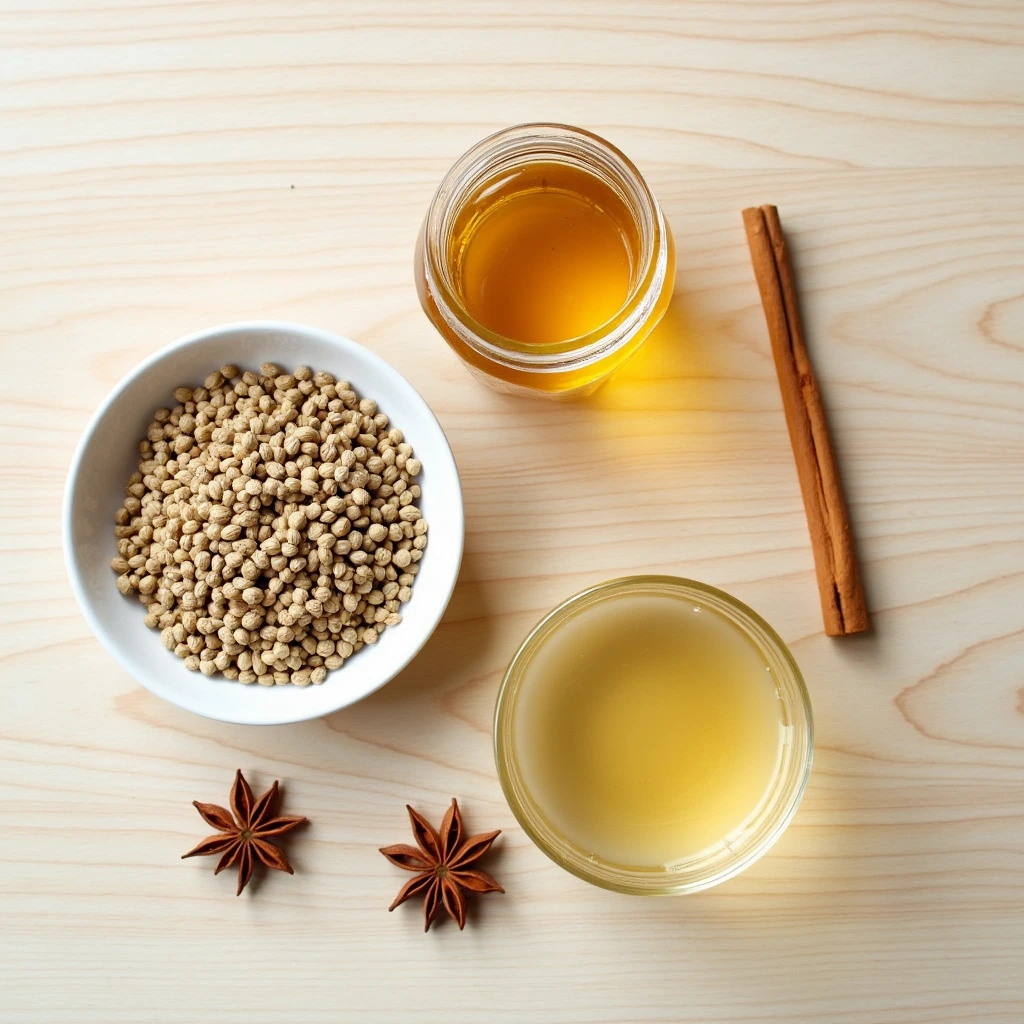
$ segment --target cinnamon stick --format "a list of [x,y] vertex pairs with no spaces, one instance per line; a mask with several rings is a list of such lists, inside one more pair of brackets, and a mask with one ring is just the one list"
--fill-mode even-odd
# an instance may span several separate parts
[[870,622],[845,503],[818,385],[807,351],[799,314],[796,289],[776,206],[767,205],[742,211],[751,257],[765,315],[810,533],[826,634],[833,636],[846,635],[869,630]]

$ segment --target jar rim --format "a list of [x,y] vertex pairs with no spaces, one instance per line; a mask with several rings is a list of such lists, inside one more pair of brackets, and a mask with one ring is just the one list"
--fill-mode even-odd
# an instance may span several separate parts
[[[766,853],[784,831],[795,814],[808,783],[813,757],[813,722],[809,695],[800,670],[786,645],[768,623],[749,606],[721,590],[693,580],[675,576],[639,575],[610,580],[584,589],[559,604],[531,629],[509,664],[499,689],[493,720],[494,756],[504,796],[522,828],[541,851],[568,871],[597,886],[633,895],[678,895],[701,891],[735,876]],[[765,657],[776,682],[785,716],[782,754],[765,799],[739,841],[728,835],[721,843],[683,861],[660,868],[643,868],[619,865],[601,859],[569,840],[551,823],[526,786],[515,751],[514,719],[524,668],[546,639],[577,612],[607,599],[631,592],[665,594],[699,601],[737,626]]]
[[[531,122],[504,128],[482,139],[458,158],[442,179],[428,206],[422,237],[423,271],[439,315],[462,342],[488,359],[511,368],[543,372],[563,372],[598,361],[629,341],[653,310],[663,288],[670,263],[668,231],[660,206],[637,168],[622,151],[597,134],[578,127],[551,122]],[[471,315],[454,289],[447,271],[447,241],[444,222],[468,196],[469,186],[487,174],[487,168],[518,153],[536,160],[544,158],[544,146],[564,148],[556,154],[564,159],[570,146],[614,173],[638,200],[642,218],[649,222],[649,243],[642,254],[640,272],[617,314],[587,334],[546,344],[525,344],[490,330]]]

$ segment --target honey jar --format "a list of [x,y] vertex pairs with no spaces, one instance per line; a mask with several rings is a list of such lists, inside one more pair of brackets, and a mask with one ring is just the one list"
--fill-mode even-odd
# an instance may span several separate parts
[[586,130],[558,124],[529,124],[505,129],[483,140],[460,158],[443,179],[429,207],[416,249],[416,279],[421,305],[436,329],[479,379],[503,392],[556,398],[589,394],[635,353],[665,313],[672,294],[675,262],[673,240],[660,206],[635,166],[613,145]]

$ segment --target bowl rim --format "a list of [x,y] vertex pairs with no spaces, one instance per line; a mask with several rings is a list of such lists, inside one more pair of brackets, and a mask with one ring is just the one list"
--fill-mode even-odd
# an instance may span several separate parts
[[[351,338],[322,328],[287,320],[242,320],[226,322],[189,333],[149,354],[120,378],[92,413],[77,442],[65,476],[61,508],[61,538],[65,570],[78,605],[94,636],[127,675],[156,696],[182,709],[209,719],[237,725],[283,725],[318,719],[355,704],[379,690],[405,669],[419,653],[436,630],[446,611],[457,583],[465,548],[465,518],[461,482],[457,464],[445,431],[433,410],[415,387],[400,371],[370,349]],[[137,378],[173,353],[213,340],[219,336],[243,332],[258,333],[284,333],[312,338],[344,350],[354,348],[383,375],[393,378],[407,391],[409,401],[436,426],[456,484],[450,513],[455,519],[457,546],[449,575],[432,622],[420,640],[410,648],[406,656],[388,668],[382,679],[353,699],[342,701],[329,710],[298,711],[255,720],[226,708],[222,711],[200,707],[178,699],[173,691],[154,684],[152,677],[140,676],[95,613],[74,554],[74,500],[83,461],[96,429],[117,400],[127,393]],[[249,687],[239,686],[240,693]]]
[[[814,749],[814,724],[809,694],[800,669],[784,641],[756,611],[727,592],[696,580],[671,575],[640,574],[605,580],[584,588],[560,602],[531,628],[508,664],[498,690],[493,717],[493,754],[504,797],[524,832],[543,853],[564,869],[595,886],[630,895],[670,896],[697,893],[734,877],[763,856],[785,831],[799,807],[810,778]],[[515,711],[521,687],[523,667],[554,631],[561,627],[574,612],[631,591],[656,591],[699,601],[729,620],[773,663],[777,687],[784,682],[790,690],[791,707],[783,703],[789,733],[782,742],[789,759],[776,766],[774,781],[750,827],[755,837],[746,850],[734,851],[728,843],[690,858],[685,870],[677,874],[674,868],[648,869],[617,864],[592,855],[562,834],[548,818],[526,784],[514,748]]]

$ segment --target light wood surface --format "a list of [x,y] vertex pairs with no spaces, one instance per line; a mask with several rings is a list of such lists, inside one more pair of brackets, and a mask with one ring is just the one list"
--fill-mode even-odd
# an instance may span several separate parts
[[[6,1022],[522,1022],[1020,1022],[1024,1004],[1024,4],[1003,2],[468,2],[346,3],[324,0],[165,3],[5,0],[0,5],[0,547],[0,1019]],[[323,721],[269,730],[220,725],[168,707],[121,673],[90,634],[65,581],[58,524],[64,473],[79,432],[112,383],[144,356],[180,335],[221,321],[289,317],[350,334],[399,367],[434,406],[462,470],[468,518],[465,566],[446,620],[411,669],[371,699]],[[526,629],[553,604],[586,584],[636,570],[684,574],[726,588],[758,609],[791,645],[811,688],[817,723],[816,767],[801,812],[773,852],[739,878],[697,897],[647,902],[590,889],[542,857],[514,823],[494,776],[489,723],[499,675]],[[661,199],[678,240],[678,288],[667,323],[620,378],[582,405],[535,404],[490,393],[471,380],[421,315],[411,282],[412,244],[430,195],[450,161],[487,132],[526,119],[574,122],[604,134],[632,155]],[[739,211],[776,202],[791,238],[810,340],[840,455],[875,625],[874,635],[831,642],[822,633],[807,531]],[[406,800],[436,820],[455,794],[472,829],[504,828],[491,865],[509,893],[477,901],[467,931],[441,926],[424,937],[417,908],[385,909],[403,880],[376,849],[407,837]],[[206,830],[189,801],[223,801],[238,765],[261,787],[281,778],[287,810],[313,820],[287,847],[298,874],[268,878],[240,899],[207,860],[177,860]]]

